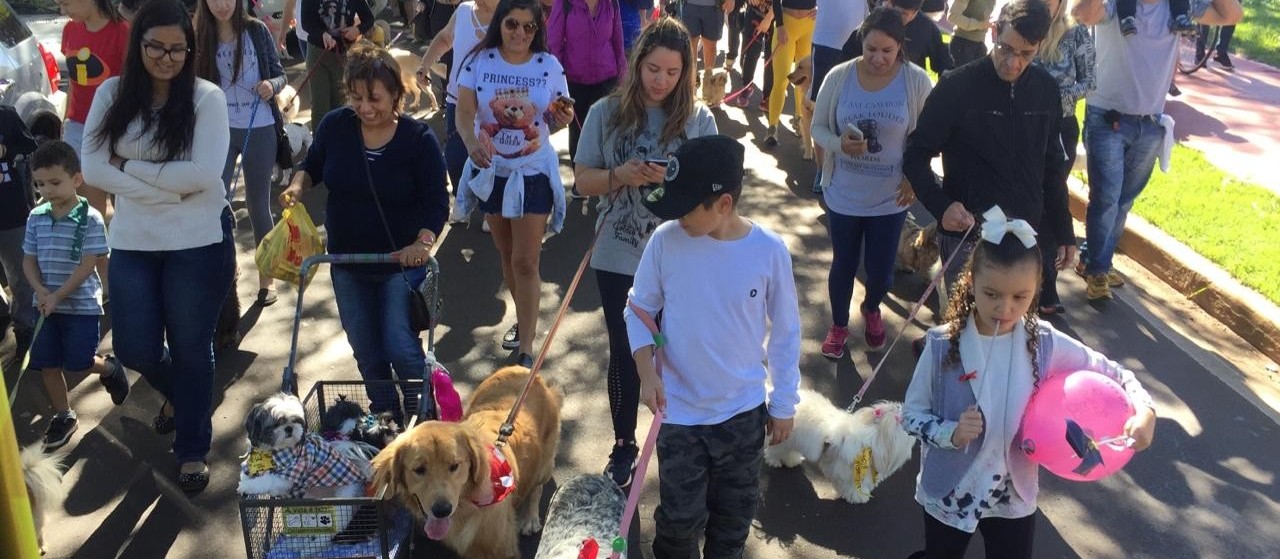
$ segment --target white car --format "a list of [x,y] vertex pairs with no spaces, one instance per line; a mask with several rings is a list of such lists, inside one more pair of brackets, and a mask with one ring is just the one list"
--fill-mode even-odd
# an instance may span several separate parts
[[25,23],[21,20],[7,1],[0,0],[0,80],[0,104],[12,105],[33,133],[60,136],[61,124],[65,111],[67,97],[65,92],[60,91],[58,85],[60,78],[56,59],[34,36]]

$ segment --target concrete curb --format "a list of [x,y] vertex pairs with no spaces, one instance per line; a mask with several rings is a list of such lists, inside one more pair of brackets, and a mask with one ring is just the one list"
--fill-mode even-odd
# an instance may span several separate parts
[[[1280,362],[1280,307],[1250,288],[1246,287],[1215,264],[1137,215],[1131,213],[1127,220],[1126,229],[1119,243],[1119,250],[1141,264],[1177,291],[1195,303],[1273,361]],[[1088,188],[1073,176],[1069,182],[1070,210],[1075,219],[1084,222],[1088,198]]]

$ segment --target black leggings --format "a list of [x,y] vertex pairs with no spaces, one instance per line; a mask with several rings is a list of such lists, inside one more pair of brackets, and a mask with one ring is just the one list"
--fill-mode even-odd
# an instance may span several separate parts
[[[978,530],[982,532],[987,559],[1028,559],[1032,558],[1033,539],[1035,528],[1035,514],[1020,518],[1012,519],[989,517],[979,521]],[[973,534],[946,525],[924,512],[925,526],[925,559],[962,559]]]
[[608,393],[615,440],[634,441],[639,403],[640,382],[632,354],[623,315],[629,291],[633,284],[634,276],[595,269],[610,350],[607,375]]
[[576,150],[581,131],[578,125],[586,119],[589,109],[599,100],[609,95],[617,84],[617,77],[595,84],[581,84],[572,82],[568,83],[569,92],[574,101],[575,119],[569,125],[569,152],[571,161],[576,155]]
[[[741,41],[743,45],[742,60],[742,81],[744,85],[754,81],[756,66],[763,56],[767,61],[769,53],[764,47],[772,44],[772,31],[763,34],[752,43],[752,39],[755,35],[756,25],[761,21],[761,17],[749,7],[742,15],[744,23],[741,30]],[[763,78],[762,89],[765,100],[769,97],[772,86],[772,60],[765,65]]]

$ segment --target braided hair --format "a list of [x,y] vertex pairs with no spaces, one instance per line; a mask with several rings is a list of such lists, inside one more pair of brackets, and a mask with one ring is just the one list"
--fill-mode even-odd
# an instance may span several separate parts
[[[974,276],[977,269],[998,273],[1023,264],[1034,264],[1037,277],[1036,285],[1039,286],[1042,272],[1040,247],[1036,244],[1029,248],[1013,235],[1005,235],[999,244],[980,239],[977,243],[964,268],[949,302],[944,321],[947,327],[949,348],[943,364],[960,363],[960,337],[975,309]],[[1031,361],[1032,370],[1037,386],[1040,379],[1038,359],[1039,345],[1039,320],[1036,309],[1039,305],[1039,289],[1036,290],[1024,319],[1027,338],[1026,345]]]

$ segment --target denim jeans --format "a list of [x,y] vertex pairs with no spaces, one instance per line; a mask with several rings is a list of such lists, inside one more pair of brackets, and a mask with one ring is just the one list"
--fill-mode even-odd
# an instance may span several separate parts
[[117,356],[125,367],[136,371],[174,405],[176,430],[173,451],[179,463],[204,460],[209,451],[212,433],[211,416],[213,381],[215,367],[213,347],[215,324],[222,304],[232,286],[235,264],[231,213],[227,208],[222,215],[224,236],[219,243],[184,250],[160,251],[114,250],[109,265],[109,287],[112,304],[113,344]]
[[[338,265],[332,268],[331,275],[340,321],[352,348],[359,372],[365,381],[393,381],[392,370],[399,380],[423,379],[427,359],[418,333],[411,329],[409,308],[411,292],[405,281],[416,286],[424,277],[426,269],[420,268],[388,274],[363,272]],[[404,391],[402,415],[395,388],[389,383],[377,383],[367,388],[371,413],[388,411],[401,418],[417,411],[419,390]]]
[[457,194],[459,182],[466,162],[469,156],[466,148],[457,130],[455,121],[456,115],[456,105],[452,103],[446,103],[446,142],[444,148],[444,155],[453,195]]
[[1163,126],[1149,117],[1122,115],[1115,127],[1104,120],[1104,110],[1090,106],[1086,109],[1084,136],[1087,158],[1089,186],[1089,199],[1086,216],[1086,239],[1089,247],[1085,264],[1087,275],[1105,274],[1112,269],[1112,259],[1119,239],[1124,231],[1126,218],[1135,200],[1145,187],[1152,173],[1164,134]]
[[866,293],[861,309],[877,310],[892,286],[894,277],[894,267],[901,233],[906,217],[905,211],[882,216],[849,216],[828,210],[829,233],[832,244],[833,256],[828,278],[828,287],[833,323],[838,326],[847,327],[849,319],[849,309],[854,289],[854,283],[860,262],[866,263],[864,273]]

